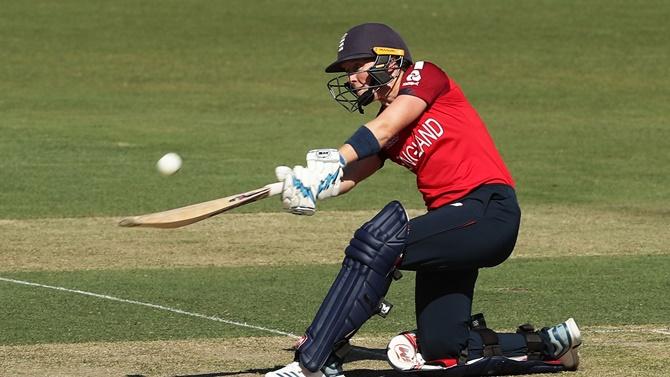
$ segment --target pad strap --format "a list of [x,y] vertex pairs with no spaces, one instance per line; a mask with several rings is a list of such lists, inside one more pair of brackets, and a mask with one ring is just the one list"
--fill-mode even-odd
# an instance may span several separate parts
[[526,340],[527,348],[527,354],[528,360],[543,360],[543,352],[545,347],[541,337],[535,330],[531,324],[524,324],[519,326],[516,332],[524,336]]
[[478,313],[471,317],[471,329],[479,334],[482,339],[484,345],[482,353],[484,357],[503,356],[502,348],[500,347],[498,337],[496,333],[492,330],[486,327],[486,323],[484,317],[482,313]]

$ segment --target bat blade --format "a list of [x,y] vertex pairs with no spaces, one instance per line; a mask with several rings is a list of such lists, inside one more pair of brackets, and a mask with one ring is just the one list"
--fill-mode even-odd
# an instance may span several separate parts
[[142,227],[165,228],[176,228],[195,223],[230,210],[280,193],[282,189],[282,182],[277,182],[258,189],[222,198],[165,211],[123,218],[118,225],[122,227]]

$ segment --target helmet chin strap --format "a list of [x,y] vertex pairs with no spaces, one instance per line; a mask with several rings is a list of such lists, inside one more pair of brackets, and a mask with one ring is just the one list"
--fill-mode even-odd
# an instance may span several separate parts
[[[362,114],[364,114],[364,110],[363,107],[368,105],[372,103],[374,99],[374,95],[376,91],[380,89],[381,87],[368,88],[362,95],[358,96],[356,103],[357,103],[358,111]],[[394,76],[389,76],[393,81],[399,77],[394,75],[392,75]]]
[[[363,106],[369,105],[374,99],[374,92],[378,89],[380,85],[386,85],[398,77],[388,73],[386,70],[389,66],[391,61],[391,56],[379,55],[375,61],[375,65],[379,70],[370,71],[369,74],[372,82],[376,87],[368,89],[361,95],[357,98],[358,109],[361,114],[364,114]],[[401,57],[399,65],[402,65],[402,59]]]
[[357,101],[358,109],[361,114],[364,114],[364,110],[363,107],[368,105],[373,102],[374,98],[374,90],[372,89],[367,89],[363,94],[358,97]]

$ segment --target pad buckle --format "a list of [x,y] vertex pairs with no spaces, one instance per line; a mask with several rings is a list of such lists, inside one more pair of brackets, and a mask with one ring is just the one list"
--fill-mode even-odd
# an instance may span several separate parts
[[379,305],[376,312],[380,317],[385,318],[387,317],[394,305],[384,299],[383,298]]
[[544,344],[539,334],[535,331],[534,327],[530,324],[526,323],[527,324],[520,325],[517,330],[516,333],[524,336],[526,341],[527,347],[527,354],[528,360],[543,360],[543,356]]
[[477,313],[471,317],[471,328],[476,330],[479,329],[487,328],[485,319],[484,318],[483,313]]

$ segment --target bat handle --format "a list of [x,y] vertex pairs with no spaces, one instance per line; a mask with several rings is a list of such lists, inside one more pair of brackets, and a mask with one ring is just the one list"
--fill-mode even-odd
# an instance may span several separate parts
[[281,193],[283,189],[283,182],[278,182],[270,184],[263,186],[270,189],[268,196],[273,196]]

